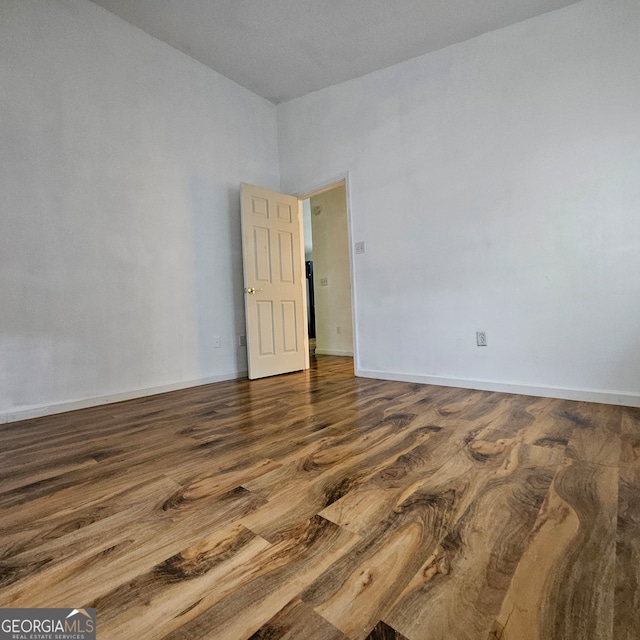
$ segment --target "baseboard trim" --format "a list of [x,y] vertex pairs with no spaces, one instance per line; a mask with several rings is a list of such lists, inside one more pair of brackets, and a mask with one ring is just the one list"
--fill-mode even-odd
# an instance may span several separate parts
[[12,410],[0,414],[0,424],[3,424],[61,413],[135,399],[203,385],[242,378],[248,376],[246,371],[224,374],[193,380],[174,383],[160,386],[141,389],[65,402],[55,404],[32,406],[28,408]]
[[315,355],[319,355],[341,356],[346,357],[353,357],[353,351],[348,351],[329,349],[321,349],[315,348]]
[[[359,377],[406,382],[489,391],[599,403],[633,407],[640,407],[640,394],[631,394],[622,392],[585,390],[516,384],[482,380],[475,380],[424,375],[406,374],[362,369],[358,368],[355,373]],[[234,372],[188,381],[72,401],[13,410],[0,413],[0,424],[4,424],[86,408],[95,407],[168,392],[246,377],[247,371]],[[350,352],[331,350],[315,350],[318,355],[353,356]]]
[[361,377],[395,381],[411,382],[441,386],[454,387],[486,391],[492,391],[525,395],[563,399],[633,407],[640,407],[640,394],[630,394],[625,392],[585,390],[542,386],[536,386],[481,380],[475,380],[423,375],[404,374],[362,369],[356,369],[356,375]]

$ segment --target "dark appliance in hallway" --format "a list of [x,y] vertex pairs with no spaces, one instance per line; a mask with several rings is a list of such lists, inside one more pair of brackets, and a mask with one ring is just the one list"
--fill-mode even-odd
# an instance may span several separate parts
[[308,335],[310,339],[316,339],[315,312],[314,287],[313,276],[313,261],[306,261],[305,265],[307,284],[308,319]]

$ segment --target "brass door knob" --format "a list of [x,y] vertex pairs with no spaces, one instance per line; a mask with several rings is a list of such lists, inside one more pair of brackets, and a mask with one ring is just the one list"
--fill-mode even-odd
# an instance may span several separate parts
[[256,294],[258,292],[262,291],[262,289],[259,289],[252,287],[248,288],[245,288],[245,293],[252,295]]

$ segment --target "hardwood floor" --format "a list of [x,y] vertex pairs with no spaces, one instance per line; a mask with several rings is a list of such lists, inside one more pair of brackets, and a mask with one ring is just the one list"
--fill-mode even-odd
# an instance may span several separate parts
[[351,359],[318,356],[310,371],[250,382],[245,380],[227,382],[0,427],[0,607],[96,607],[100,639],[333,640],[639,640],[640,622],[640,410],[612,406],[354,378]]

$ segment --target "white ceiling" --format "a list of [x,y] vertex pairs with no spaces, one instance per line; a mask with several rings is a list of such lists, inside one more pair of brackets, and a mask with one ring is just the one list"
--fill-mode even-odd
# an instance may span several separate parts
[[169,44],[254,92],[276,103],[283,102],[305,94],[406,60],[573,3],[578,0],[92,0],[125,20]]

